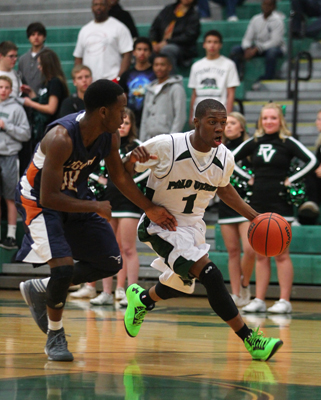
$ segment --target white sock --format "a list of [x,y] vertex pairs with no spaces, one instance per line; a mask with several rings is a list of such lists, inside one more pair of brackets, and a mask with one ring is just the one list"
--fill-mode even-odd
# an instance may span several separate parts
[[10,237],[15,239],[16,237],[16,225],[12,225],[8,224],[7,231],[7,237]]
[[59,321],[51,321],[48,316],[48,329],[51,330],[58,330],[62,328],[63,326],[62,319]]

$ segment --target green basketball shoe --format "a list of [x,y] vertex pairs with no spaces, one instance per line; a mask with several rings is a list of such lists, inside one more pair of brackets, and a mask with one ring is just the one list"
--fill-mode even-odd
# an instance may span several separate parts
[[137,284],[132,284],[127,288],[126,293],[128,304],[125,314],[124,321],[126,331],[128,335],[132,337],[136,337],[144,320],[144,318],[148,310],[150,310],[154,307],[147,307],[142,303],[140,299],[140,294],[145,290]]
[[244,342],[246,348],[251,355],[253,360],[267,361],[276,353],[283,344],[283,341],[279,339],[273,338],[264,337],[263,332],[259,331],[259,327],[254,331],[253,331],[251,336],[245,339]]

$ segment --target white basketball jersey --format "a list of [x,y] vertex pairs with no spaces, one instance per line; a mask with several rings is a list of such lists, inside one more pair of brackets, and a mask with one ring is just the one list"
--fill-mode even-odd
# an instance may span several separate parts
[[[209,202],[215,195],[217,188],[220,186],[225,187],[229,182],[230,176],[234,168],[234,158],[229,150],[222,143],[218,148],[213,148],[211,152],[206,154],[206,158],[202,159],[199,155],[203,153],[194,151],[189,138],[193,131],[192,132],[180,133],[159,136],[158,143],[155,137],[149,149],[149,141],[144,144],[151,154],[157,154],[158,158],[158,163],[162,164],[162,156],[168,160],[167,165],[162,175],[153,173],[153,165],[149,166],[152,171],[148,179],[146,196],[155,203],[163,206],[176,217],[179,226],[188,226],[193,225],[202,219],[206,208]],[[162,151],[157,151],[158,148],[164,148],[164,141],[167,141],[167,149],[171,154],[162,154]]]

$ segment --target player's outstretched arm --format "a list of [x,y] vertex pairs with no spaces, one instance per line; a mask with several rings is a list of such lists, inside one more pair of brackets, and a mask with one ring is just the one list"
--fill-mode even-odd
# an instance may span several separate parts
[[259,214],[248,204],[242,199],[232,185],[229,183],[227,186],[218,188],[217,193],[221,200],[223,201],[230,207],[246,218],[251,221]]

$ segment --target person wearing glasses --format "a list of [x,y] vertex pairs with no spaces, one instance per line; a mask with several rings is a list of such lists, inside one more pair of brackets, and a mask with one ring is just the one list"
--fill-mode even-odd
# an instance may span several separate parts
[[8,76],[12,81],[12,91],[9,97],[19,97],[21,93],[20,92],[20,88],[22,84],[21,77],[14,69],[16,63],[18,58],[18,48],[13,42],[9,41],[4,41],[0,43],[0,76]]

